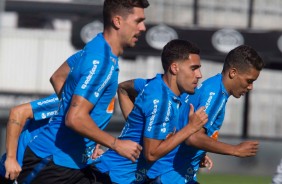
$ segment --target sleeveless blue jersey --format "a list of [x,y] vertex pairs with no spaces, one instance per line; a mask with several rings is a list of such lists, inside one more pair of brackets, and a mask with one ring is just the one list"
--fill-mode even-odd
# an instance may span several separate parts
[[[164,140],[169,133],[179,130],[178,123],[179,117],[180,98],[175,95],[167,86],[162,79],[162,75],[157,75],[156,77],[148,82],[145,87],[135,100],[134,107],[128,117],[126,124],[121,133],[119,139],[124,140],[131,140],[143,145],[143,137],[161,140]],[[113,182],[120,183],[131,183],[135,180],[138,180],[134,183],[142,182],[147,169],[152,168],[159,169],[157,162],[144,168],[145,160],[142,153],[140,154],[140,158],[134,163],[128,159],[119,155],[113,150],[109,149],[98,159],[99,163],[95,165],[101,172],[108,172]],[[135,172],[138,170],[137,174],[135,179]],[[141,168],[141,170],[137,169]]]
[[114,104],[114,99],[118,84],[118,74],[119,70],[118,65],[118,59],[112,52],[110,47],[105,40],[101,32],[86,45],[78,58],[78,60],[72,68],[68,76],[62,92],[62,98],[59,109],[58,115],[53,116],[50,120],[49,126],[36,137],[29,145],[29,146],[36,155],[43,158],[52,154],[54,163],[58,165],[70,168],[79,169],[86,167],[89,163],[88,162],[96,143],[82,136],[81,135],[65,126],[65,116],[69,108],[71,101],[73,95],[81,96],[93,104],[94,108],[90,111],[90,115],[100,129],[104,129],[112,116]]

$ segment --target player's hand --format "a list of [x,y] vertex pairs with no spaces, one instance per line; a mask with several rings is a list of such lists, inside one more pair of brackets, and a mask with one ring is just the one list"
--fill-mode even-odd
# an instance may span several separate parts
[[198,131],[206,124],[208,120],[208,116],[205,111],[205,107],[203,107],[199,108],[195,113],[194,111],[194,107],[191,103],[190,105],[189,120],[188,125],[190,129],[191,133],[194,133]]
[[97,144],[91,156],[92,159],[95,159],[102,155],[104,152],[104,150],[100,148],[100,144]]
[[5,176],[6,179],[15,180],[19,175],[21,171],[22,170],[20,165],[19,164],[16,159],[8,158],[7,156],[5,163],[5,167],[6,171]]
[[141,146],[137,143],[130,140],[122,140],[116,139],[115,147],[115,151],[122,156],[123,156],[127,158],[133,162],[135,162],[139,157],[140,153],[142,150],[142,146]]
[[255,156],[258,150],[259,146],[259,142],[257,141],[245,141],[243,142],[242,142],[234,147],[233,155],[239,157],[246,157]]
[[213,162],[211,158],[209,156],[205,155],[205,157],[201,160],[200,165],[201,168],[207,168],[208,170],[212,170],[211,169],[213,166]]

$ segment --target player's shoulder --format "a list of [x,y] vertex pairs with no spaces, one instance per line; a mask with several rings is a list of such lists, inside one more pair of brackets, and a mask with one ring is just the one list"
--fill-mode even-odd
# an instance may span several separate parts
[[210,90],[215,91],[220,90],[221,86],[222,80],[221,74],[217,74],[217,75],[211,77],[202,82],[201,84],[197,86],[197,90],[201,91],[205,91]]

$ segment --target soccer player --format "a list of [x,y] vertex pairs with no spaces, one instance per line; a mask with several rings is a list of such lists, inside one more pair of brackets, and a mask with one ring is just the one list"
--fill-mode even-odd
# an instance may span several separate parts
[[[183,103],[180,122],[186,123],[188,118],[187,114],[190,112],[190,108],[189,104],[192,103],[197,110],[200,107],[205,106],[205,111],[208,115],[209,119],[205,126],[199,131],[187,138],[185,142],[181,144],[170,166],[171,170],[163,174],[160,174],[156,179],[151,169],[147,173],[148,177],[156,180],[164,184],[167,183],[177,183],[181,184],[186,183],[192,184],[197,183],[196,174],[199,168],[200,162],[207,152],[211,152],[221,154],[242,157],[255,156],[258,149],[258,141],[244,141],[237,145],[232,145],[217,141],[219,130],[222,125],[225,113],[225,107],[228,99],[231,95],[238,99],[249,91],[253,89],[253,83],[258,77],[264,65],[263,61],[256,51],[252,48],[246,45],[242,45],[230,51],[226,57],[222,72],[206,80],[201,84],[198,87],[193,95],[187,94],[183,94],[181,97]],[[125,90],[129,96],[124,95],[120,99],[124,100],[121,107],[125,106],[124,111],[125,116],[128,114],[131,107],[129,97],[133,100],[136,93],[141,93],[147,81],[148,80],[137,79],[133,81],[135,82],[129,81],[119,85],[123,91]],[[132,92],[133,87],[136,91]]]
[[16,179],[20,172],[22,164],[24,152],[28,143],[33,140],[38,133],[47,125],[50,117],[57,113],[59,102],[58,98],[56,94],[53,94],[49,96],[29,103],[22,104],[14,107],[10,110],[9,120],[7,124],[7,134],[6,147],[7,153],[2,156],[0,163],[0,178],[1,184],[8,183],[12,183],[14,179]]
[[[10,110],[10,114],[6,132],[7,136],[6,143],[6,150],[8,155],[6,161],[6,154],[3,155],[1,159],[1,176],[5,177],[6,175],[7,182],[12,182],[19,174],[21,170],[22,163],[23,157],[24,152],[27,145],[41,130],[49,120],[50,117],[56,114],[59,106],[59,100],[56,94],[53,94],[49,96],[29,103],[19,105],[15,107]],[[78,52],[69,57],[64,63],[65,67],[65,72],[69,72],[70,68],[72,68],[77,61],[82,51],[78,51]],[[66,78],[66,73],[59,72],[55,72],[57,76],[64,77]]]
[[[192,105],[189,115],[189,124],[181,129],[179,119],[179,109],[182,103],[179,97],[182,93],[193,93],[198,81],[202,76],[200,69],[201,65],[198,47],[188,41],[176,39],[169,42],[164,46],[161,57],[162,65],[164,70],[164,74],[159,74],[154,78],[148,82],[144,89],[136,99],[134,105],[132,112],[128,115],[126,123],[119,138],[121,140],[131,140],[143,145],[143,154],[140,154],[140,158],[134,163],[118,154],[115,150],[111,149],[107,150],[102,156],[97,159],[96,167],[103,173],[108,173],[113,183],[124,183],[122,184],[132,183],[135,179],[135,171],[145,163],[147,162],[156,163],[151,167],[157,166],[157,162],[162,162],[162,159],[170,159],[173,154],[173,149],[192,134],[200,129],[207,121],[207,116],[202,107],[194,113]],[[136,179],[141,180],[146,180],[141,175]]]
[[127,140],[119,140],[101,130],[106,127],[112,115],[114,104],[114,99],[117,87],[119,69],[118,64],[118,57],[122,54],[125,47],[134,47],[141,33],[146,29],[144,23],[145,18],[144,11],[150,4],[146,0],[105,0],[103,9],[104,21],[104,29],[103,33],[98,34],[95,38],[86,44],[79,59],[71,69],[64,84],[59,86],[64,88],[55,90],[61,97],[60,106],[58,111],[58,115],[53,116],[48,125],[28,146],[25,153],[22,170],[18,178],[20,183],[25,181],[30,172],[30,168],[34,168],[44,158],[51,155],[52,157],[51,161],[37,174],[32,183],[88,183],[92,182],[93,177],[88,168],[91,155],[96,143],[100,143],[117,151],[118,153],[134,162],[139,156],[142,147],[135,142]]

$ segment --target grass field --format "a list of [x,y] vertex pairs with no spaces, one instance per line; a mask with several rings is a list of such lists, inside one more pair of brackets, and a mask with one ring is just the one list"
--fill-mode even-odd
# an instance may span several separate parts
[[198,181],[202,184],[270,184],[271,182],[271,177],[269,176],[247,176],[243,175],[217,174],[213,174],[202,173],[198,174]]

